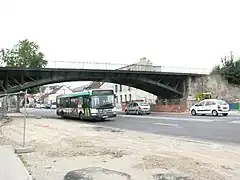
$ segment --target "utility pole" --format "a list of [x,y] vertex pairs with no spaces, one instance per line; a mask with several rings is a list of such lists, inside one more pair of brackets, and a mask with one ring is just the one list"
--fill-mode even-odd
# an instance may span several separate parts
[[25,100],[24,105],[24,124],[23,139],[23,147],[25,147],[25,142],[26,144],[25,140],[26,142],[26,112],[27,114],[26,110],[27,98],[27,89],[25,92],[24,102]]

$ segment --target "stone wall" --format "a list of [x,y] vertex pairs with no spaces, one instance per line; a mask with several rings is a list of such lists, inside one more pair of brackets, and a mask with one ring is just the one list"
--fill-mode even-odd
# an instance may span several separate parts
[[196,94],[200,92],[211,92],[212,94],[212,98],[216,98],[224,100],[230,103],[234,102],[239,101],[240,97],[240,86],[233,85],[228,83],[229,82],[221,77],[222,76],[216,75],[209,75],[211,76],[207,76],[196,78],[189,78],[188,87],[188,92],[187,99],[190,101],[194,101],[195,97]]
[[151,111],[156,112],[176,112],[180,113],[181,112],[185,112],[187,109],[187,104],[185,103],[181,103],[183,104],[173,104],[167,105],[155,104],[151,105]]

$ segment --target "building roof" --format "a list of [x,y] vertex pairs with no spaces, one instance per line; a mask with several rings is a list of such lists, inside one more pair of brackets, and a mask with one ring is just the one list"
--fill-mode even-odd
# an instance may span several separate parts
[[54,90],[47,94],[49,95],[57,93],[57,91],[58,91],[63,87],[65,86],[63,85],[61,86],[60,86],[56,88],[52,89]]
[[84,85],[73,89],[74,92],[78,92],[83,90],[86,89],[96,89],[100,88],[100,86],[104,83],[100,82],[94,81],[92,82],[88,85]]
[[[53,94],[57,93],[57,91],[59,91],[62,87],[66,86],[65,87],[67,86],[63,85],[58,87],[57,86],[54,90],[53,88],[53,92],[52,90],[51,92],[46,94],[42,96],[43,97],[41,98],[46,97]],[[70,89],[71,88],[69,88],[69,89]],[[68,87],[67,87],[67,88],[68,88]]]

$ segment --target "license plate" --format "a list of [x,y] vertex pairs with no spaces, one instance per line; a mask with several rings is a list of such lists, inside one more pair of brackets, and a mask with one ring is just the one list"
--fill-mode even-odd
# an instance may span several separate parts
[[103,116],[103,118],[107,118],[109,116]]

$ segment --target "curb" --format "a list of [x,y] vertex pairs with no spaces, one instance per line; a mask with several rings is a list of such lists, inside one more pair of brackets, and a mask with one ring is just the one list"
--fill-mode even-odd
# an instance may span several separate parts
[[33,180],[33,178],[31,174],[29,172],[26,167],[23,163],[18,155],[16,153],[17,159],[22,165],[23,167],[23,169],[27,177],[27,180]]
[[6,117],[5,120],[1,121],[0,122],[0,127],[1,127],[8,123],[12,121],[12,118],[8,117]]

